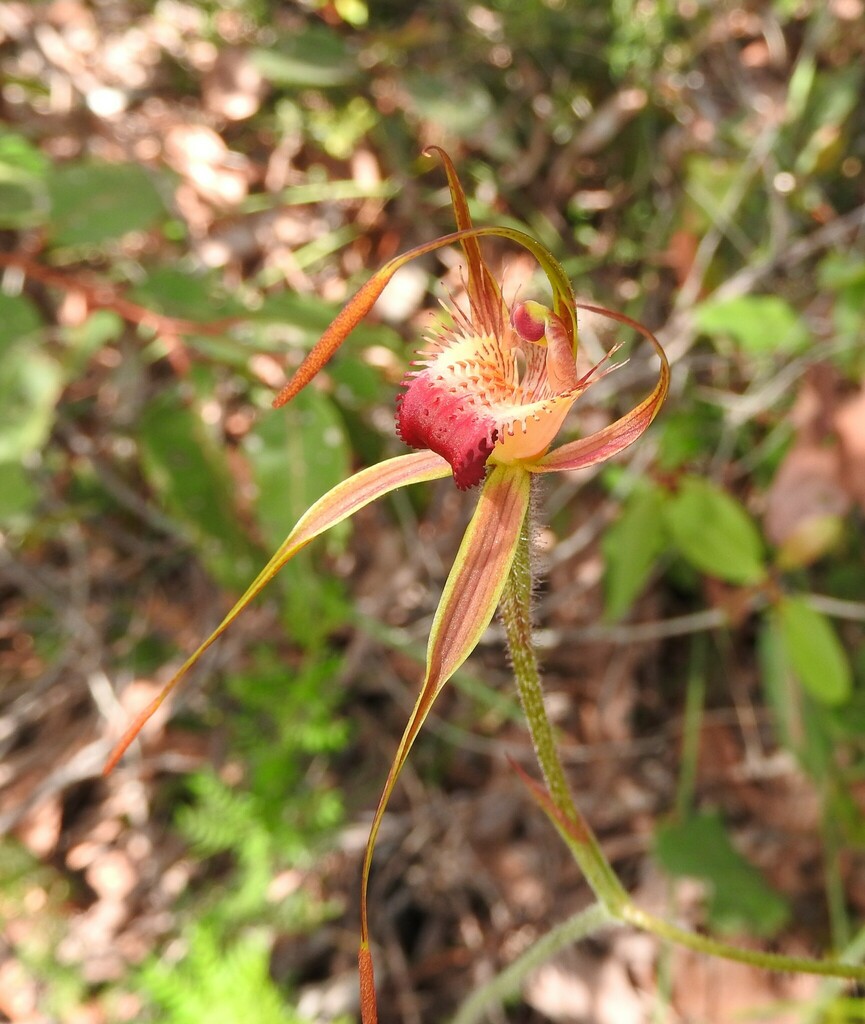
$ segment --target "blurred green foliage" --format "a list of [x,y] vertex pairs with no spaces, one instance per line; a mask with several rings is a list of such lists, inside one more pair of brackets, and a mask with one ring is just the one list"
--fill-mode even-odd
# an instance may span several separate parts
[[790,909],[786,902],[767,885],[761,874],[740,855],[732,845],[719,815],[715,813],[704,813],[692,816],[681,822],[664,824],[657,829],[655,852],[660,863],[671,875],[698,878],[710,883],[711,891],[707,909],[710,924],[721,932],[748,933],[772,937],[790,920]]

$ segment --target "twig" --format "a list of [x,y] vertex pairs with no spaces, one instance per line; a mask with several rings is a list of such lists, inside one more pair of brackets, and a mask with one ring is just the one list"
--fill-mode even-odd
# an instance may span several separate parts
[[160,314],[126,298],[110,283],[69,274],[49,268],[24,255],[0,252],[0,267],[18,269],[31,279],[66,292],[79,292],[84,296],[91,307],[113,311],[124,320],[135,325],[149,328],[157,333],[173,336],[194,335],[219,336],[229,328],[245,320],[245,316],[230,316],[211,321],[202,322]]

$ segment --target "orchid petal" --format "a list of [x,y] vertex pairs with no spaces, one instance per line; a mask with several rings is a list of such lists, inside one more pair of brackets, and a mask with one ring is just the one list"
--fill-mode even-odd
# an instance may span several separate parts
[[600,314],[631,327],[651,342],[660,360],[660,368],[658,382],[650,395],[629,412],[608,426],[584,438],[563,445],[534,462],[524,465],[528,471],[538,473],[558,472],[585,468],[606,460],[622,451],[641,436],[656,416],[668,392],[670,379],[670,368],[661,344],[651,331],[625,315],[599,307],[578,303],[577,308]]
[[398,269],[413,260],[437,249],[456,243],[462,244],[469,269],[469,286],[470,302],[481,317],[500,327],[503,322],[503,312],[498,309],[501,299],[499,288],[483,260],[477,240],[482,237],[496,237],[505,238],[523,247],[533,255],[548,278],[553,294],[553,309],[561,321],[574,353],[577,347],[577,324],[573,289],[561,265],[543,245],[526,233],[510,227],[488,227],[476,228],[472,226],[466,198],[451,162],[445,153],[437,147],[429,147],[441,155],[448,178],[458,230],[413,248],[389,261],[372,276],[340,311],[304,359],[292,377],[272,403],[277,408],[287,403],[310,383],[369,312]]
[[497,608],[514,556],[529,504],[530,477],[523,469],[510,466],[495,466],[485,481],[476,510],[466,532],[446,583],[433,623],[428,646],[426,674],[420,693],[400,742],[372,822],[363,866],[361,904],[361,938],[364,945],[368,943],[367,904],[368,881],[375,843],[387,804],[411,748],[441,689],[476,646]]
[[[555,313],[562,319],[574,352],[576,352],[577,324],[574,309],[574,294],[569,280],[560,265],[548,250],[530,236],[521,231],[508,228],[485,229],[462,242],[468,265],[469,288],[470,300],[481,315],[484,329],[493,330],[502,324],[503,305],[500,291],[482,256],[477,240],[482,233],[496,234],[516,242],[531,252],[548,277],[553,293]],[[447,153],[438,146],[430,146],[427,150],[435,151],[443,162],[448,179],[457,227],[461,230],[473,228],[466,198],[454,167]]]
[[214,631],[186,661],[153,701],[139,713],[116,745],[105,766],[104,773],[110,772],[147,721],[216,639],[220,637],[245,608],[265,587],[294,555],[323,532],[343,521],[374,500],[402,486],[428,481],[448,476],[452,470],[446,461],[433,452],[419,452],[396,457],[364,470],[337,485],[309,508],[283,542],[268,563]]
[[389,261],[372,276],[340,311],[301,363],[290,380],[272,402],[275,409],[287,403],[309,384],[338,350],[352,331],[362,322],[397,271],[413,260],[441,248],[481,237],[502,237],[514,242],[529,251],[536,259],[546,274],[553,290],[555,311],[562,320],[569,337],[576,338],[576,321],[573,290],[563,270],[549,251],[527,233],[508,227],[474,227],[450,233],[412,248]]
[[566,325],[557,315],[553,314],[547,318],[545,333],[547,348],[547,376],[550,388],[557,394],[575,390],[578,385],[575,361],[571,341],[567,333]]
[[[467,289],[475,323],[480,330],[500,336],[505,318],[505,308],[499,287],[483,258],[477,238],[472,236],[463,240],[462,245],[468,267]],[[459,231],[473,228],[466,197],[455,168],[447,153],[438,146],[429,146],[427,152],[436,152],[444,165],[448,181],[456,224]]]

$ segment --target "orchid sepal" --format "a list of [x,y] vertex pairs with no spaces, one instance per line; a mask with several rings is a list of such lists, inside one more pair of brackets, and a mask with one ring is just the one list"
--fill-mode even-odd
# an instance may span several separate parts
[[482,258],[477,240],[482,237],[500,237],[515,242],[532,254],[548,278],[553,294],[553,310],[561,321],[576,356],[578,333],[573,289],[562,267],[548,249],[527,233],[505,226],[474,228],[470,218],[466,197],[449,156],[438,147],[432,145],[427,151],[436,152],[442,160],[448,179],[458,230],[412,248],[392,259],[376,272],[346,304],[312,348],[272,404],[277,408],[285,404],[311,382],[366,316],[397,271],[411,261],[440,248],[457,243],[463,247],[468,266],[468,290],[473,312],[483,327],[492,329],[504,323],[504,311],[500,290]]
[[[518,467],[499,465],[491,470],[483,486],[477,507],[467,528],[435,614],[429,640],[424,682],[393,759],[370,830],[362,874],[361,911],[361,950],[368,946],[369,937],[367,907],[368,882],[377,835],[390,797],[413,744],[439,693],[476,646],[496,611],[513,561],[529,505],[530,477]],[[365,1024],[370,1024],[375,1018],[370,1014],[363,1018]]]
[[228,628],[247,606],[297,553],[319,535],[346,519],[374,500],[402,486],[448,477],[451,471],[447,462],[435,453],[426,451],[398,456],[363,470],[335,486],[307,510],[256,578],[207,639],[193,652],[150,704],[137,714],[113,749],[103,769],[104,775],[110,773],[143,727],[206,651]]
[[[497,237],[507,239],[519,245],[531,253],[545,272],[554,292],[554,309],[576,336],[575,301],[571,287],[562,269],[551,253],[531,236],[517,229],[504,226],[487,227],[474,227],[450,233],[414,247],[388,261],[376,272],[346,304],[307,354],[290,379],[273,401],[273,407],[278,408],[286,404],[310,383],[335,354],[353,330],[360,325],[397,271],[413,260],[445,247],[481,237]],[[570,295],[571,307],[565,307],[565,294]]]
[[634,329],[651,343],[660,361],[658,380],[650,395],[627,413],[606,427],[581,439],[561,445],[536,460],[524,463],[526,469],[533,473],[561,472],[583,469],[607,460],[623,451],[642,435],[657,415],[669,391],[670,379],[670,367],[662,346],[656,336],[642,324],[623,314],[594,305],[578,303],[577,308],[607,317]]

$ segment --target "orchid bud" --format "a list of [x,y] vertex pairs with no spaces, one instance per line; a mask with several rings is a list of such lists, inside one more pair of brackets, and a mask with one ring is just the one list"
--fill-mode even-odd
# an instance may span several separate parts
[[544,336],[546,329],[546,322],[551,313],[548,308],[537,302],[530,300],[523,302],[518,302],[512,308],[510,317],[511,325],[522,340],[533,343],[539,342]]

